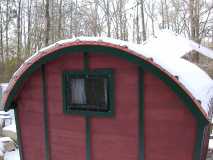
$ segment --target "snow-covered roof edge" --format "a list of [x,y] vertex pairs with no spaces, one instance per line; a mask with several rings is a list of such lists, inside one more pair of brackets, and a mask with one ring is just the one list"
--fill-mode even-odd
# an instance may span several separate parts
[[[36,56],[40,56],[42,53],[52,49],[56,47],[56,46],[65,45],[63,44],[79,41],[102,42],[108,43],[119,46],[128,48],[128,49],[133,51],[142,56],[148,58],[146,59],[152,58],[156,64],[160,66],[165,70],[169,72],[172,76],[178,76],[180,82],[194,97],[196,99],[201,101],[201,105],[207,116],[209,112],[209,109],[208,104],[213,95],[213,93],[208,89],[212,89],[213,85],[213,83],[211,79],[206,73],[196,66],[191,63],[184,60],[183,59],[176,56],[172,58],[171,59],[171,55],[168,60],[164,58],[166,57],[164,56],[160,56],[157,52],[156,55],[150,53],[144,46],[135,44],[129,42],[118,40],[112,39],[112,38],[90,37],[77,37],[79,38],[75,38],[64,40],[59,41],[47,47],[40,50],[31,57],[26,60],[25,63],[14,73],[13,77],[17,77],[16,76],[20,69],[21,70],[24,64],[28,63],[31,63],[31,60]],[[197,87],[200,89],[204,89],[206,91],[201,94],[194,93],[193,88],[194,90],[193,86],[190,86],[190,81],[188,81],[188,78],[192,79],[190,77],[184,79],[185,73],[181,74],[177,66],[188,67],[192,68],[193,69],[188,71],[191,71],[196,72],[196,77],[193,78],[197,79],[201,78],[204,82],[206,86]],[[176,62],[176,65],[171,63]],[[175,69],[173,68],[177,68],[177,70]],[[208,96],[206,96],[207,94],[208,92]],[[199,83],[196,84],[199,85]]]
[[203,108],[207,113],[212,112],[210,108],[211,108],[210,100],[213,96],[213,82],[207,73],[200,68],[196,65],[182,58],[186,54],[194,50],[210,58],[213,58],[213,50],[209,49],[180,35],[178,35],[168,30],[164,30],[156,36],[146,41],[143,46],[143,50],[153,58],[155,62],[165,69],[170,73],[175,76],[175,75],[179,77],[180,82],[192,93],[194,97],[200,101]]
[[[165,55],[165,53],[168,57],[171,53],[168,51],[171,51],[172,48],[174,52],[171,56],[182,57],[186,54],[192,51],[196,51],[205,56],[211,59],[213,59],[213,50],[203,46],[202,44],[199,44],[187,38],[182,35],[177,34],[169,30],[163,29],[165,30],[161,30],[157,35],[150,38],[146,41],[143,43],[143,45],[146,50],[146,48],[154,45],[156,47],[152,49],[155,50],[155,51],[160,49],[165,52],[161,54]],[[162,45],[167,45],[167,48],[163,48]]]

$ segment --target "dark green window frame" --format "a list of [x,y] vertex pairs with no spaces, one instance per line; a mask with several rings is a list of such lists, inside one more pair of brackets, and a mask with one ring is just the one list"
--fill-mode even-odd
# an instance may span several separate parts
[[[114,83],[113,77],[113,73],[112,69],[97,69],[99,70],[86,71],[88,72],[82,71],[64,71],[63,74],[62,79],[63,91],[62,89],[63,95],[63,110],[65,114],[72,114],[90,116],[112,116],[114,113],[114,109],[113,105],[114,101],[114,88],[113,81]],[[82,78],[86,79],[89,77],[96,78],[106,78],[107,80],[107,106],[108,110],[106,111],[96,111],[76,109],[70,109],[72,108],[68,102],[68,98],[70,98],[69,83],[70,79],[75,78]],[[75,104],[75,106],[79,106],[80,109],[82,105],[80,104]]]

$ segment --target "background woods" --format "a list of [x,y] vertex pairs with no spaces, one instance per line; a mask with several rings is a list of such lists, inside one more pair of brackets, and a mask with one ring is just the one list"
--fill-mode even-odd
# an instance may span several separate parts
[[[182,34],[197,42],[205,45],[211,47],[213,46],[213,2],[210,0],[130,0],[47,0],[0,0],[0,82],[4,82],[8,81],[12,74],[23,61],[41,48],[61,39],[70,38],[78,36],[106,36],[124,40],[128,40],[137,43],[141,43],[151,36],[155,35],[159,29],[169,29]],[[190,59],[198,63],[200,61],[198,53],[193,55]]]

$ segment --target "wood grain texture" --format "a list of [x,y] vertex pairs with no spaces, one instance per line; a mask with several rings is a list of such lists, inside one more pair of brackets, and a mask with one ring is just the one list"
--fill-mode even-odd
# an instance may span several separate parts
[[115,102],[115,116],[111,118],[92,118],[91,122],[92,150],[92,160],[121,160],[137,160],[139,155],[138,150],[138,109],[139,105],[138,92],[138,71],[137,66],[120,59],[114,57],[103,55],[93,55],[93,54],[89,56],[90,62],[90,69],[108,68],[112,68],[114,70]]
[[[130,63],[117,57],[113,57],[109,55],[105,55],[89,53],[89,68],[92,70],[110,68],[114,70],[115,82],[115,117],[91,117],[91,160],[138,160],[139,156],[139,133],[138,126],[139,88],[138,66]],[[149,73],[145,72],[144,79],[144,122],[145,160],[192,160],[194,150],[196,135],[196,121],[191,113],[180,100],[175,93],[158,78]],[[50,149],[52,160],[86,160],[86,135],[85,117],[76,115],[66,115],[63,113],[62,80],[62,75],[63,71],[82,71],[84,66],[83,61],[83,53],[63,56],[56,60],[46,64],[46,71],[48,107],[48,113]],[[36,71],[26,82],[18,98],[20,122],[23,143],[24,159],[29,160],[45,160],[44,151],[44,135],[43,112],[42,104],[43,104],[41,76],[40,71]]]
[[172,90],[156,77],[149,73],[145,72],[144,77],[144,120],[145,142],[145,160],[180,160],[192,160],[194,151],[196,136],[196,120],[193,116],[191,112],[187,109],[174,92],[170,91]]
[[202,145],[201,160],[206,160],[208,150],[209,140],[211,132],[211,125],[210,124],[206,126],[204,130],[203,140]]
[[44,131],[43,116],[42,111],[43,113],[42,102],[42,87],[41,74],[40,70],[37,70],[24,85],[22,90],[18,98],[18,104],[19,108],[18,111],[21,130],[21,135],[23,151],[23,158],[26,160],[45,160],[44,151]]
[[49,102],[48,101],[49,121],[49,134],[50,140],[51,156],[52,160],[85,160],[86,149],[85,138],[85,122],[84,117],[76,115],[77,116],[67,115],[63,114],[63,108],[62,85],[62,75],[63,71],[83,71],[83,54],[75,54],[73,55],[69,55],[61,57],[57,60],[47,64],[46,67],[46,72],[48,95],[47,95]]

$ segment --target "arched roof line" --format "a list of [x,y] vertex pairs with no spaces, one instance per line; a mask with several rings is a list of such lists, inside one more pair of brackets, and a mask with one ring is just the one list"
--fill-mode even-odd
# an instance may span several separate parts
[[2,99],[2,103],[4,106],[4,110],[6,111],[14,107],[14,103],[19,91],[20,91],[23,84],[34,72],[36,70],[40,68],[42,64],[44,64],[56,59],[61,56],[67,54],[79,53],[79,51],[85,51],[94,53],[105,54],[105,53],[121,58],[125,59],[130,62],[134,63],[142,67],[142,69],[149,71],[158,77],[166,83],[180,98],[196,118],[201,122],[208,123],[209,121],[207,115],[202,108],[201,105],[183,85],[179,82],[177,78],[172,75],[158,64],[154,63],[152,59],[148,59],[142,55],[131,50],[126,46],[122,46],[106,42],[90,41],[76,41],[72,42],[68,42],[63,44],[57,44],[53,47],[42,51],[32,57],[26,61],[24,63],[16,72],[11,79]]

